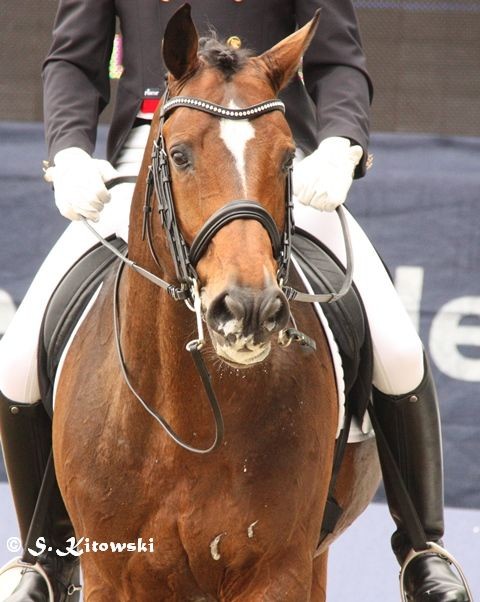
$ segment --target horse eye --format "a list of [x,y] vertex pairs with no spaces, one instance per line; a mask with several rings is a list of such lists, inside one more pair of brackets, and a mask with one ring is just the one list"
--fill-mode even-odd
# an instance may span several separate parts
[[184,168],[188,166],[189,164],[189,159],[188,155],[184,152],[178,149],[174,149],[170,152],[170,156],[173,162],[177,167]]

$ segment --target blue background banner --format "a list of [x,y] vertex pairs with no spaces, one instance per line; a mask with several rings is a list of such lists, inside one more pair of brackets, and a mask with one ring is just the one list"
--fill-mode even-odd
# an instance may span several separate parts
[[[377,134],[372,136],[373,167],[364,179],[353,184],[348,204],[382,255],[391,271],[397,287],[430,353],[439,391],[443,420],[447,505],[480,509],[480,341],[480,217],[478,196],[480,192],[480,139],[411,134]],[[41,124],[0,123],[0,182],[2,213],[0,224],[0,335],[4,332],[14,307],[20,302],[37,268],[67,223],[56,211],[50,187],[42,181],[43,137]],[[104,147],[105,131],[102,127],[100,134],[99,157]]]

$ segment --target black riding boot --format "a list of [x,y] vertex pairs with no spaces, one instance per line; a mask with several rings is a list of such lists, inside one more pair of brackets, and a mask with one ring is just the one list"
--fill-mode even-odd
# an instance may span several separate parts
[[[22,543],[25,543],[51,448],[51,421],[40,402],[29,404],[12,402],[0,393],[0,432],[5,463],[17,515]],[[45,545],[52,548],[51,552],[46,552],[37,557],[48,576],[54,592],[56,602],[76,602],[80,599],[79,584],[80,572],[78,558],[71,556],[62,557],[56,554],[55,549],[65,550],[69,538],[74,536],[74,532],[55,479],[54,478],[44,529],[41,536],[45,538]],[[36,572],[25,568],[19,584],[5,602],[48,602],[48,591],[44,579]],[[35,545],[33,549],[40,552],[41,548]]]
[[[435,388],[429,366],[425,361],[425,376],[417,389],[403,396],[391,396],[374,389],[373,400],[375,413],[388,442],[428,540],[440,544],[444,531],[443,504],[443,465],[439,411]],[[406,569],[405,576],[406,592],[412,602],[471,602],[463,585],[444,558],[431,554],[415,557]],[[389,507],[397,528],[392,537],[392,547],[401,566],[412,546],[403,527],[399,504],[396,498],[387,473],[383,471],[385,489]]]

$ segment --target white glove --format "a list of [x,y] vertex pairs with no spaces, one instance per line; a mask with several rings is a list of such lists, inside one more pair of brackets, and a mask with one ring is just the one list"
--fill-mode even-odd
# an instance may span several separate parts
[[350,146],[350,141],[342,137],[330,137],[322,141],[317,150],[294,165],[293,172],[293,193],[302,204],[311,206],[322,211],[333,211],[340,205],[344,203],[353,179],[354,170],[362,157],[363,151],[359,145]]
[[44,178],[47,182],[52,182],[54,187],[55,201],[60,213],[65,217],[71,220],[79,220],[82,216],[92,221],[97,222],[104,204],[109,202],[111,197],[110,193],[103,183],[118,176],[118,173],[108,161],[94,159],[82,149],[75,147],[71,147],[58,152],[54,159],[54,166],[47,169]]

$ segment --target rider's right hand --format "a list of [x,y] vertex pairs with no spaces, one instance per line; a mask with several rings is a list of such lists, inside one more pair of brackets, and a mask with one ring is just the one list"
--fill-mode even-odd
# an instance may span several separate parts
[[94,159],[82,149],[75,147],[71,147],[58,152],[54,158],[54,166],[48,168],[45,173],[45,181],[53,183],[56,205],[63,216],[71,220],[79,220],[82,216],[97,223],[104,205],[110,201],[111,196],[104,183],[120,175],[108,161]]

